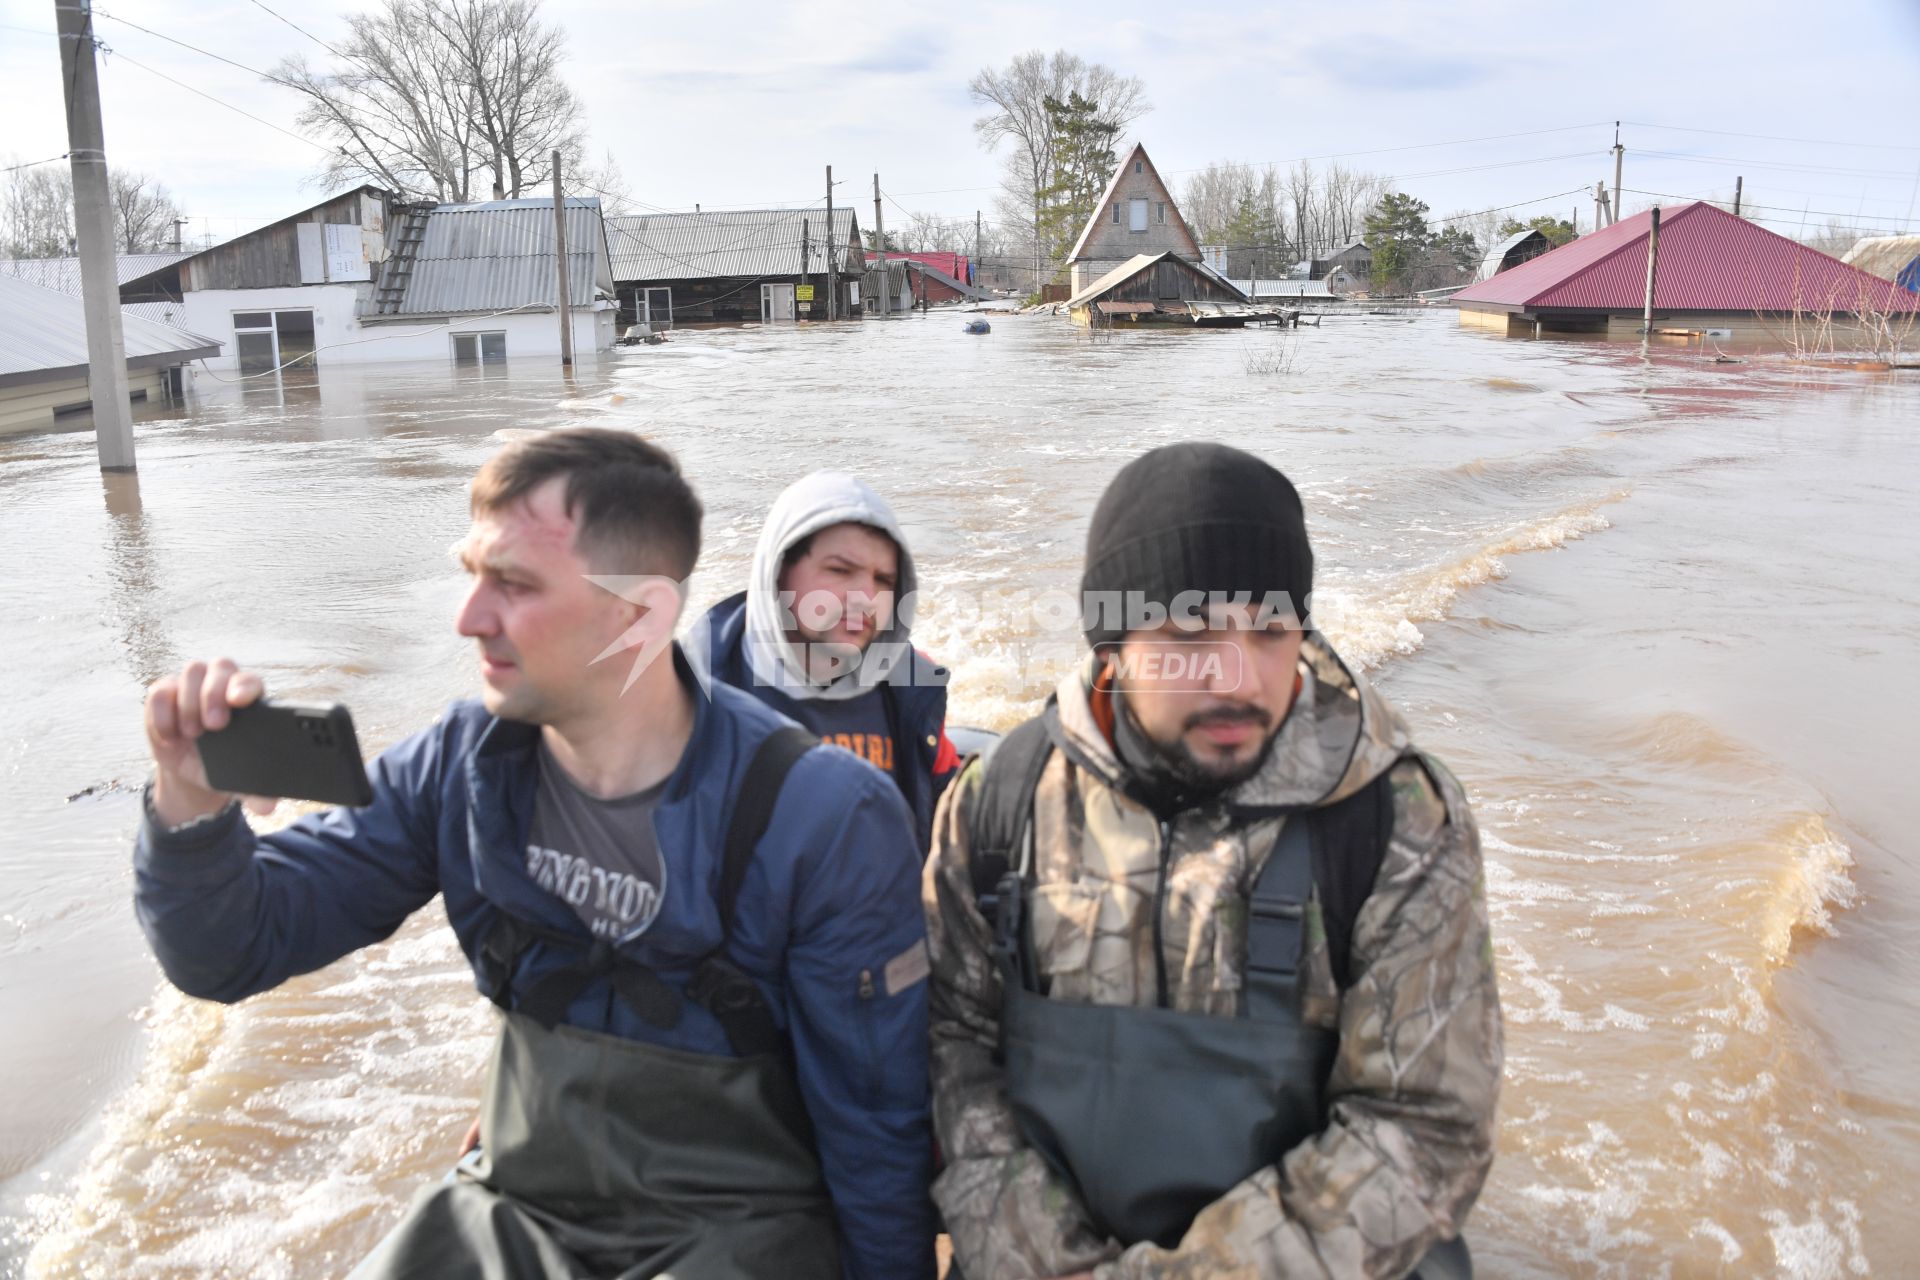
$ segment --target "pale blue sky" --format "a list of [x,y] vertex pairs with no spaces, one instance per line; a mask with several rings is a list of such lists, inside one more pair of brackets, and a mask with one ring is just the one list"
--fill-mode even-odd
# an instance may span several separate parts
[[[1340,154],[1344,163],[1388,173],[1440,213],[1537,200],[1610,177],[1611,120],[1627,120],[1627,187],[1682,197],[1722,193],[1743,173],[1750,207],[1784,232],[1838,213],[1872,228],[1920,228],[1920,0],[1578,5],[1497,2],[1292,4],[982,3],[949,6],[548,0],[545,13],[570,33],[570,79],[586,101],[596,149],[611,149],[639,199],[660,208],[806,202],[820,197],[825,163],[848,181],[838,191],[870,217],[872,173],[905,208],[964,216],[991,207],[999,163],[975,143],[965,85],[974,70],[1032,48],[1066,47],[1144,79],[1155,108],[1135,129],[1172,182],[1213,160],[1261,162]],[[223,238],[314,203],[313,149],[110,55],[102,72],[110,161],[161,176],[197,224]],[[65,151],[52,0],[0,0],[0,154],[33,161]],[[325,52],[248,0],[108,0],[103,9],[259,69],[290,52]],[[294,96],[230,67],[101,17],[96,28],[112,49],[288,129],[293,126]],[[322,40],[338,37],[352,5],[272,3]],[[1583,201],[1566,194],[1523,211],[1565,214]]]

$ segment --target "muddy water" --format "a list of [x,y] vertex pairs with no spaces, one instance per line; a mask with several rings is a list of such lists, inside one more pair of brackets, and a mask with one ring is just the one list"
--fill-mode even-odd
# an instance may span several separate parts
[[828,330],[691,332],[584,371],[570,387],[537,366],[482,379],[434,366],[322,371],[316,386],[223,388],[142,426],[139,482],[102,485],[85,436],[0,442],[0,646],[13,663],[0,750],[0,1081],[0,1272],[33,1275],[337,1275],[395,1219],[411,1189],[443,1172],[472,1108],[490,1025],[434,906],[383,945],[232,1010],[190,1002],[162,988],[130,918],[126,845],[143,765],[136,711],[141,684],[191,654],[229,653],[261,669],[278,692],[349,701],[371,746],[395,739],[477,684],[450,620],[462,585],[445,552],[464,525],[462,484],[505,432],[591,422],[643,430],[679,452],[710,507],[700,601],[736,588],[771,496],[806,468],[843,465],[879,482],[907,521],[928,584],[921,641],[954,667],[955,718],[1006,725],[1074,660],[1056,598],[1074,585],[1087,512],[1113,469],[1145,447],[1188,437],[1222,438],[1269,456],[1301,483],[1322,565],[1318,618],[1470,786],[1482,822],[1510,1042],[1500,1160],[1471,1225],[1485,1275],[1901,1275],[1919,1250],[1920,1112],[1910,1098],[1920,1027],[1920,869],[1904,821],[1920,655],[1920,572],[1914,568],[1920,384],[1597,344],[1511,342],[1458,332],[1448,316],[1333,321],[1297,336],[1284,373],[1249,373],[1271,335],[1136,335],[1094,344],[1053,319],[1001,319],[983,340],[941,316]]

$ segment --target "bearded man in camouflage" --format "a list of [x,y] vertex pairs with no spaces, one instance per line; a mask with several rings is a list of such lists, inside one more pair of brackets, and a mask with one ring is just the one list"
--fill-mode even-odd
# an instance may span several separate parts
[[1008,1277],[1466,1277],[1471,1267],[1459,1232],[1491,1166],[1503,1043],[1477,832],[1460,783],[1411,745],[1406,724],[1317,633],[1303,626],[1313,567],[1299,496],[1283,474],[1249,454],[1215,444],[1158,448],[1126,466],[1103,496],[1091,524],[1083,581],[1090,664],[1063,681],[1042,712],[969,766],[941,803],[924,884],[930,935],[934,1114],[945,1165],[933,1189],[968,1280]]

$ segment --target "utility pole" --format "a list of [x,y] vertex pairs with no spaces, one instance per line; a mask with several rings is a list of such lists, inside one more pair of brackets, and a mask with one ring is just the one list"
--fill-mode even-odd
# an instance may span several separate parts
[[1624,148],[1620,140],[1619,129],[1619,122],[1616,121],[1616,138],[1613,150],[1615,168],[1610,216],[1610,221],[1617,221],[1623,207],[1621,202],[1622,188],[1622,175]]
[[978,288],[977,281],[981,259],[982,227],[980,210],[976,210],[976,222],[972,258],[969,265],[969,275],[968,284]]
[[827,317],[829,321],[836,319],[838,309],[836,258],[834,218],[832,166],[826,165],[826,199],[827,221],[825,240],[827,258],[826,273],[828,292]]
[[1741,213],[1743,189],[1743,176],[1737,176],[1732,211],[1736,217]]
[[132,471],[136,465],[117,274],[113,222],[100,107],[90,0],[56,0],[56,16],[66,100],[68,137],[89,360],[88,381],[100,468],[104,471]]
[[890,313],[891,295],[891,281],[884,234],[881,191],[877,172],[874,177],[875,238],[880,268],[880,285],[877,306],[878,315],[884,319]]
[[557,149],[552,152],[553,192],[557,269],[557,294],[560,335],[561,360],[563,368],[571,369],[573,358],[569,289],[569,266],[566,233],[565,211],[561,171],[561,153]]
[[1652,330],[1657,264],[1658,242],[1660,227],[1660,208],[1656,205],[1652,210],[1648,245],[1645,296],[1643,315],[1643,333],[1650,337]]
[[810,255],[810,220],[803,217],[803,231],[801,245],[801,285],[808,295],[806,309],[810,319],[813,306],[811,296]]

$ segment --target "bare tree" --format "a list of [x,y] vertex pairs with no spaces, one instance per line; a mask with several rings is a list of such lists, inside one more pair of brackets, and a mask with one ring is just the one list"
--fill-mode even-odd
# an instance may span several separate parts
[[120,252],[128,254],[159,252],[170,246],[175,219],[181,217],[181,212],[165,185],[147,175],[115,170],[110,175],[109,192],[113,207],[116,240]]
[[585,134],[579,102],[558,74],[565,42],[560,30],[539,23],[539,0],[386,0],[382,9],[349,18],[350,34],[333,66],[315,69],[302,55],[284,59],[268,78],[305,96],[298,123],[330,141],[337,149],[318,177],[333,188],[367,180],[409,196],[459,202],[486,196],[515,198],[551,179],[550,152],[559,149],[568,172],[583,162]]
[[71,171],[65,164],[41,164],[8,172],[4,188],[0,188],[0,255],[9,258],[39,258],[68,256],[75,252]]
[[1031,228],[1031,249],[1038,274],[1041,258],[1056,259],[1065,248],[1043,234],[1040,219],[1043,193],[1059,181],[1053,129],[1046,106],[1048,98],[1064,103],[1075,93],[1097,105],[1096,119],[1120,132],[1151,109],[1143,82],[1098,63],[1091,63],[1063,49],[1048,55],[1037,49],[1015,57],[1004,69],[986,68],[975,74],[968,86],[973,101],[989,111],[975,121],[975,131],[983,146],[992,151],[1003,141],[1012,142],[997,208],[1006,222],[1023,222]]

